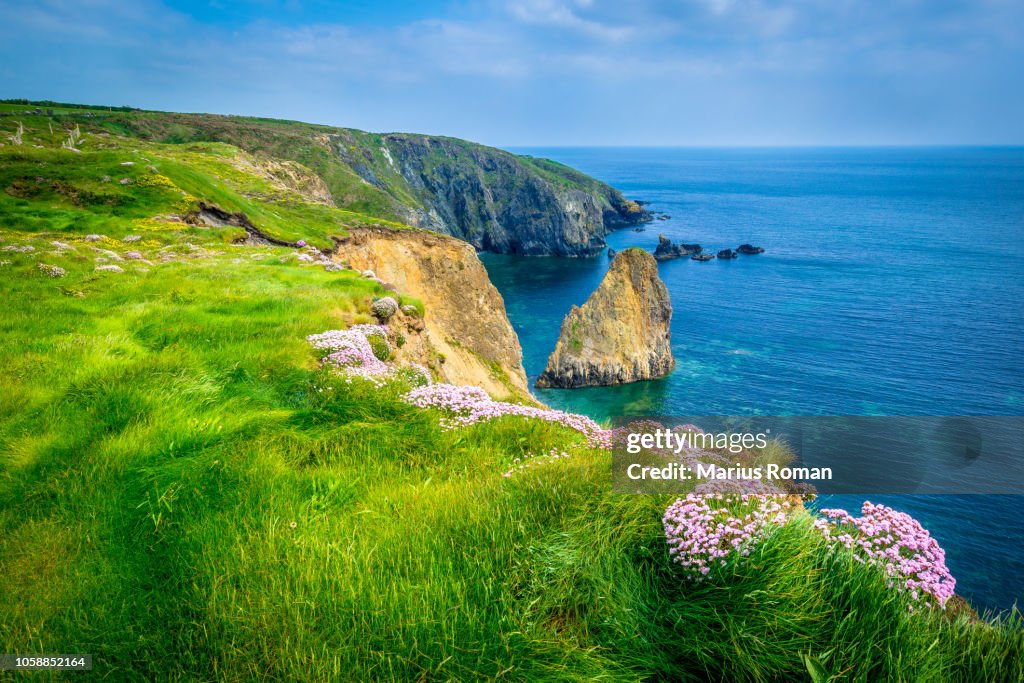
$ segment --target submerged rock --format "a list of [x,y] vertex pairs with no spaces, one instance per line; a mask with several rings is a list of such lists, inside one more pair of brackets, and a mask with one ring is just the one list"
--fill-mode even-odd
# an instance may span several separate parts
[[709,253],[701,253],[692,256],[691,260],[703,262],[709,261],[714,259],[716,255]]
[[671,304],[667,289],[658,276],[656,261],[650,254],[640,249],[630,248],[618,253],[600,285],[581,307],[573,306],[562,324],[560,337],[544,371],[537,381],[537,386],[568,388],[613,385],[658,378],[667,375],[675,365],[670,342]]
[[751,255],[764,253],[765,250],[763,248],[746,243],[740,245],[736,250],[738,253]]
[[675,244],[663,234],[659,234],[659,242],[654,253],[654,258],[658,260],[668,260],[701,253],[703,249],[700,244],[687,244],[683,243]]

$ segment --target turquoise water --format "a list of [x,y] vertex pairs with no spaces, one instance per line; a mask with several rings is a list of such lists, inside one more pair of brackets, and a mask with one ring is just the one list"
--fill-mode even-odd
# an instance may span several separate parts
[[[653,251],[659,231],[676,241],[697,242],[714,251],[748,242],[765,247],[766,254],[705,263],[682,260],[664,262],[658,267],[673,300],[673,347],[678,367],[667,379],[612,388],[536,391],[546,403],[598,417],[618,415],[1022,415],[1024,404],[1024,148],[809,149],[781,150],[579,149],[513,149],[555,159],[608,182],[672,218],[647,224],[645,232],[620,231],[606,238],[615,249],[636,245]],[[876,496],[874,502],[886,502],[917,516],[943,543],[960,592],[980,608],[1007,608],[1024,596],[1024,496]],[[571,304],[582,304],[609,267],[606,255],[588,259],[530,258],[484,254],[483,258],[523,344],[525,365],[532,382],[540,372],[557,339],[560,322]],[[835,496],[827,504],[858,509],[862,498]]]

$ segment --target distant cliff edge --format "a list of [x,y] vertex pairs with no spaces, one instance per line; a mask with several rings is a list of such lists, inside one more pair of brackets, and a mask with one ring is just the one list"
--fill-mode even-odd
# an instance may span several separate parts
[[196,114],[114,112],[97,119],[98,124],[118,132],[166,142],[218,141],[232,144],[259,156],[296,162],[313,171],[324,183],[333,206],[451,235],[486,251],[532,255],[590,256],[605,248],[604,236],[615,229],[650,221],[654,216],[637,202],[629,200],[616,189],[581,172],[550,160],[521,155],[454,138],[403,133],[383,134],[278,120]]

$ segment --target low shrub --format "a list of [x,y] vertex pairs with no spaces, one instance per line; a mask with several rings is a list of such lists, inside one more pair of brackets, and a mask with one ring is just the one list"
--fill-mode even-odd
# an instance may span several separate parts
[[398,303],[393,297],[387,296],[375,300],[371,306],[371,313],[379,320],[383,322],[391,318],[398,311]]

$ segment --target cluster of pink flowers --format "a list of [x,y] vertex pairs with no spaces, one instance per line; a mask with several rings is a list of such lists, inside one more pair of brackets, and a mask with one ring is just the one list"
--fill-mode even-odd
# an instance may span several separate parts
[[344,330],[331,330],[308,336],[307,341],[316,349],[325,353],[321,360],[321,366],[330,366],[346,375],[346,382],[351,383],[353,378],[360,378],[370,382],[379,387],[397,377],[405,378],[414,386],[430,385],[432,379],[428,369],[416,363],[400,367],[394,367],[377,358],[370,344],[369,337],[378,336],[386,342],[390,351],[387,327],[383,325],[367,324],[358,324]]
[[668,506],[663,518],[664,529],[672,560],[683,567],[687,576],[698,582],[704,579],[713,569],[727,566],[731,560],[746,556],[763,537],[769,526],[784,524],[792,503],[784,496],[758,495],[702,495],[692,493]]
[[[367,338],[367,333],[359,325],[346,330],[332,330],[308,336],[307,340],[316,349],[330,352],[322,358],[322,365],[331,366],[344,372],[349,378],[360,377],[380,386],[390,374],[390,367],[375,356]],[[379,326],[366,326],[374,328]]]
[[[610,449],[614,432],[603,428],[591,419],[583,415],[531,406],[495,401],[480,387],[432,383],[428,369],[415,365],[396,369],[378,359],[373,353],[368,336],[379,335],[387,341],[387,327],[382,325],[355,325],[345,330],[332,330],[308,336],[307,340],[316,349],[324,352],[322,364],[331,366],[345,373],[349,380],[353,377],[362,377],[379,386],[401,374],[417,386],[403,395],[403,401],[422,409],[437,409],[447,414],[441,420],[442,427],[449,429],[466,427],[496,418],[511,415],[558,423],[583,435],[588,447]],[[545,458],[551,459],[554,455],[550,453]]]
[[40,263],[36,266],[42,273],[51,278],[60,278],[66,276],[66,270],[58,266]]
[[589,447],[610,448],[611,432],[602,428],[590,418],[582,415],[531,406],[495,401],[482,388],[438,383],[425,387],[417,388],[406,394],[405,401],[422,408],[438,408],[452,414],[441,422],[448,429],[466,427],[495,418],[511,415],[543,420],[560,424],[584,435]]
[[343,270],[341,265],[333,262],[318,249],[312,245],[308,245],[304,240],[299,240],[295,245],[301,248],[301,251],[292,252],[286,256],[281,258],[281,262],[286,262],[289,258],[294,257],[301,263],[299,265],[310,264],[323,266],[326,272],[335,272]]
[[883,505],[876,505],[866,501],[862,504],[861,517],[854,517],[843,509],[822,509],[821,514],[825,516],[814,524],[835,547],[841,545],[853,551],[859,561],[882,567],[890,580],[890,587],[907,592],[915,602],[943,606],[954,593],[956,582],[945,563],[945,552],[925,528],[913,517]]
[[351,326],[347,331],[355,331],[361,333],[367,337],[375,336],[382,340],[386,346],[388,354],[392,353],[392,348],[388,337],[389,331],[387,325],[369,324],[357,324]]
[[380,335],[386,337],[388,333],[387,327],[381,325],[365,324],[356,324],[344,330],[329,330],[319,334],[309,335],[306,339],[315,349],[323,351],[339,351],[359,343],[357,337],[365,337],[371,335]]
[[430,371],[422,365],[417,363],[410,363],[402,368],[410,382],[417,386],[422,386],[431,384],[433,380]]
[[481,387],[471,386],[459,386],[441,383],[437,383],[430,386],[416,389],[405,395],[406,402],[423,409],[434,408],[458,414],[467,414],[479,404],[491,400],[487,393]]

